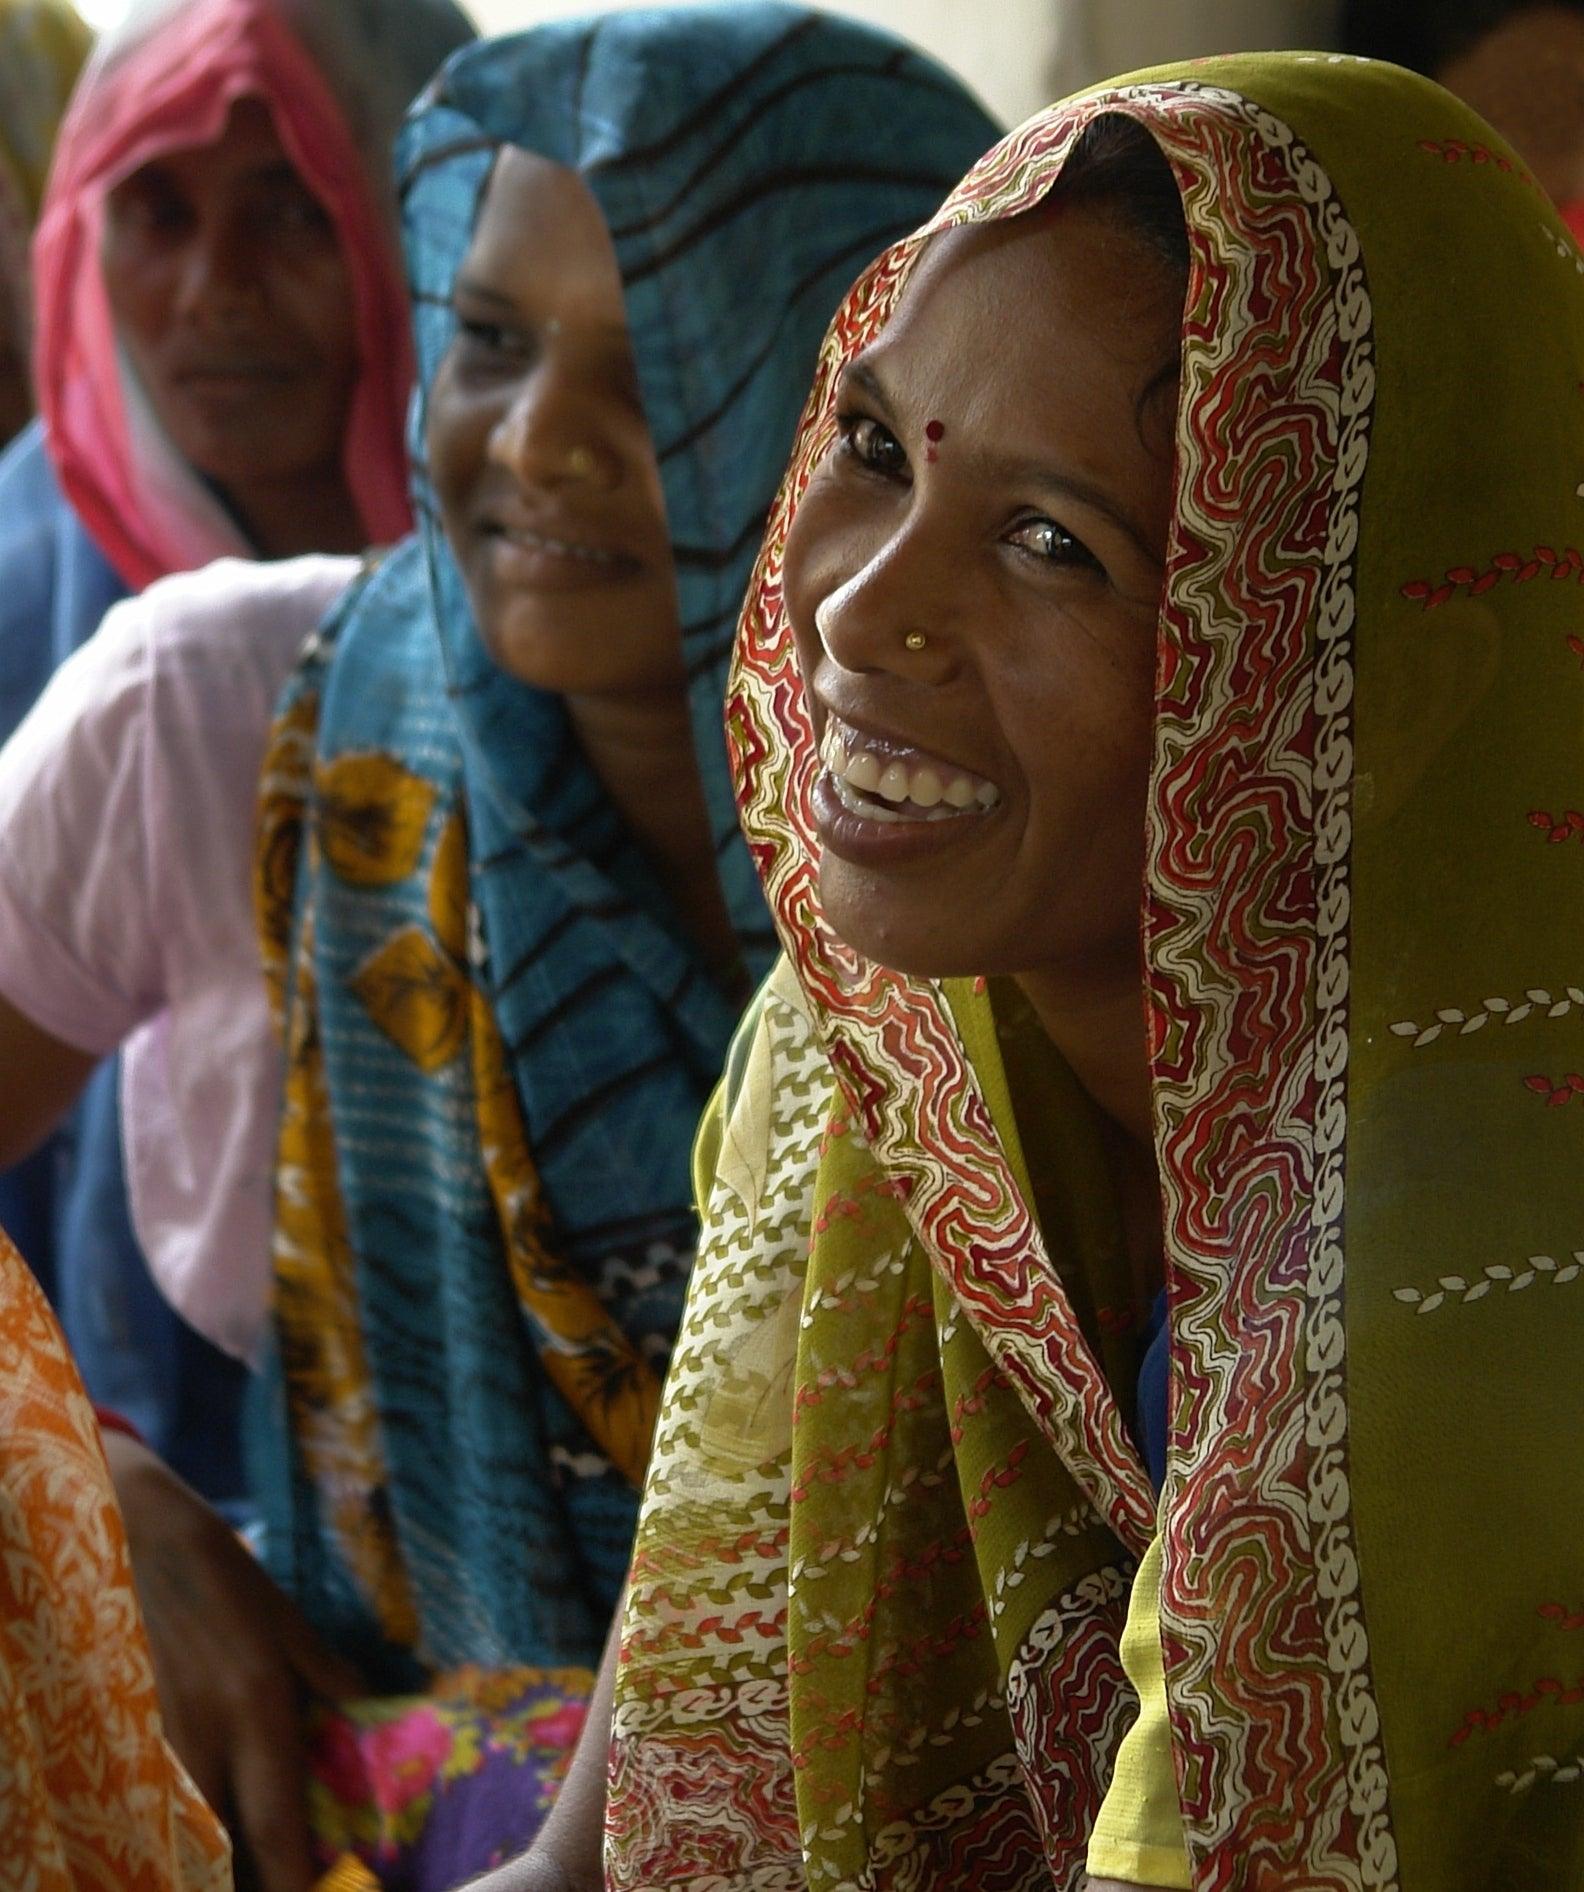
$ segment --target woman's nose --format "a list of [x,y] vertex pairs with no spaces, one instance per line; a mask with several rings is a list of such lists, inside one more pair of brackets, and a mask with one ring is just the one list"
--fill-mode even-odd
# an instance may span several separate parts
[[622,483],[623,461],[607,442],[596,419],[553,369],[541,366],[523,380],[490,431],[489,456],[523,485],[549,490],[585,486],[612,492]]
[[257,305],[263,298],[262,281],[256,253],[259,244],[244,223],[235,220],[203,225],[196,230],[182,260],[176,299],[176,313],[190,317],[221,319]]
[[943,683],[954,673],[957,657],[950,626],[954,615],[950,598],[952,574],[906,530],[881,548],[862,568],[826,596],[815,613],[815,624],[824,650],[834,663],[854,673],[887,672],[921,683]]

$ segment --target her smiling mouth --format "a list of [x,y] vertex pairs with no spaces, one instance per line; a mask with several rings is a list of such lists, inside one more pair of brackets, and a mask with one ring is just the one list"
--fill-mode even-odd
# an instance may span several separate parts
[[902,753],[829,715],[820,753],[823,764],[832,777],[838,799],[848,812],[876,822],[944,821],[966,815],[982,815],[997,807],[1002,793],[993,782],[928,753],[912,748]]
[[638,562],[625,552],[604,549],[563,540],[520,526],[508,527],[496,527],[499,537],[527,552],[576,560],[611,571],[631,571]]

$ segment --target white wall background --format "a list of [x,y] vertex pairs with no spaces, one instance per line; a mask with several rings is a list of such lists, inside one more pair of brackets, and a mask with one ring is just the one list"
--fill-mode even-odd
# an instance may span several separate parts
[[[1329,46],[1336,12],[1335,0],[831,0],[831,9],[857,16],[907,37],[956,70],[1006,123],[1015,122],[1057,97],[1103,77],[1167,59],[1243,49]],[[462,0],[485,30],[499,32],[558,16],[613,8],[624,0]],[[98,26],[113,24],[125,10],[125,0],[76,0],[85,17]]]
[[[1106,77],[1162,61],[1223,51],[1330,47],[1337,11],[1336,0],[822,0],[830,9],[858,17],[907,37],[957,71],[1004,122],[1015,123],[1059,96]],[[539,19],[592,10],[589,0],[467,0],[476,17],[488,30],[501,31]],[[623,0],[592,0],[603,10]]]
[[[1022,118],[1044,103],[1045,75],[1054,48],[1056,6],[1052,0],[839,0],[826,10],[849,14],[903,35],[952,66],[1001,118]],[[495,32],[553,16],[615,9],[623,0],[469,0],[467,0],[480,24]]]

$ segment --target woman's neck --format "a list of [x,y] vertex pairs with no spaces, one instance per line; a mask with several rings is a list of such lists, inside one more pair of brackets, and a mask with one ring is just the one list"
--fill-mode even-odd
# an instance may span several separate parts
[[1136,957],[1130,963],[1075,976],[1067,971],[1023,973],[1016,980],[1047,1034],[1081,1084],[1108,1118],[1129,1138],[1146,1147],[1153,1147],[1151,1089],[1143,1003]]
[[1136,957],[1130,965],[1081,979],[1045,973],[1020,975],[1017,981],[1050,1039],[1104,1116],[1104,1139],[1132,1271],[1137,1312],[1145,1314],[1164,1277],[1162,1210],[1153,1129],[1150,1076],[1143,1006]]
[[637,839],[673,901],[680,920],[713,972],[727,981],[738,968],[739,945],[720,886],[713,831],[694,744],[689,702],[681,684],[673,692],[568,698],[568,711],[583,752],[631,834]]
[[283,480],[252,483],[245,492],[227,490],[226,497],[246,537],[263,559],[283,559],[311,553],[360,553],[366,549],[366,536],[361,515],[340,466]]

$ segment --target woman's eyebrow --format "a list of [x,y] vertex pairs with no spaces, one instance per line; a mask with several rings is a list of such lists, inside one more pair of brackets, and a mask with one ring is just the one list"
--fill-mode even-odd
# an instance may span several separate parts
[[841,379],[844,385],[855,385],[865,393],[879,406],[889,414],[891,410],[891,404],[880,377],[864,357],[858,357],[847,364],[843,370]]

